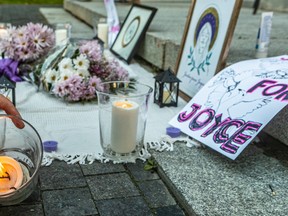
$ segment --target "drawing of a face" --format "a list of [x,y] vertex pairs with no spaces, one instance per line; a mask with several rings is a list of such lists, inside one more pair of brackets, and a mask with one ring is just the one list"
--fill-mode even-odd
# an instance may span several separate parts
[[[204,44],[206,38],[206,41],[208,36],[209,36],[209,46],[208,49],[211,50],[212,46],[213,48],[214,43],[217,38],[219,26],[219,18],[218,13],[216,9],[212,7],[210,7],[203,12],[199,19],[195,30],[194,37],[194,47],[196,47],[197,42],[198,44],[199,38],[199,37],[203,37],[203,38],[200,39]],[[204,39],[204,35],[207,37]]]
[[125,47],[132,41],[136,34],[138,30],[140,23],[140,17],[138,16],[136,17],[131,21],[126,30],[123,37],[122,42],[122,47]]
[[211,25],[208,23],[206,23],[202,28],[199,33],[198,39],[197,41],[198,47],[197,45],[198,52],[199,54],[203,54],[206,49],[208,49],[208,48],[210,44],[212,33]]

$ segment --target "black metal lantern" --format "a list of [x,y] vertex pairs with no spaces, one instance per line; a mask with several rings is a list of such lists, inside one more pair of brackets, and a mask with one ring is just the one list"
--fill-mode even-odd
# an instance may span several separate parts
[[170,67],[169,69],[162,72],[155,76],[154,99],[154,103],[157,103],[160,107],[161,108],[165,106],[173,106],[177,107],[179,90],[179,83],[181,82],[174,74],[171,70]]
[[12,96],[12,101],[15,107],[16,105],[15,93],[16,83],[10,80],[4,75],[3,74],[0,78],[0,93],[7,97],[7,98],[11,98]]

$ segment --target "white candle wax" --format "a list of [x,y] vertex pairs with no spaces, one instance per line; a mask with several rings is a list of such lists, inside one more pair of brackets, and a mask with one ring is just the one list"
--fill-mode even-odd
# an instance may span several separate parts
[[56,45],[59,45],[65,42],[66,44],[67,40],[66,42],[67,38],[67,30],[65,29],[56,29],[55,32],[55,38],[56,42],[55,40]]
[[119,101],[115,101],[112,105],[112,111],[111,134],[111,149],[118,153],[130,153],[135,149],[136,145],[137,128],[138,120],[139,105],[137,103],[130,101],[126,101],[123,100]]
[[108,24],[106,23],[100,23],[97,25],[98,31],[98,38],[102,40],[104,43],[104,47],[107,48],[108,44]]

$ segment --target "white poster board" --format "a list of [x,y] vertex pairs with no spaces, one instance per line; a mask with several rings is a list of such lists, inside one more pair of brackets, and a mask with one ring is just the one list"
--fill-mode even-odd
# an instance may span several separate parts
[[269,58],[244,61],[230,66],[224,69],[210,80],[169,123],[175,127],[179,128],[186,134],[217,151],[226,156],[234,160],[275,115],[283,108],[285,107],[288,101],[288,55]]

